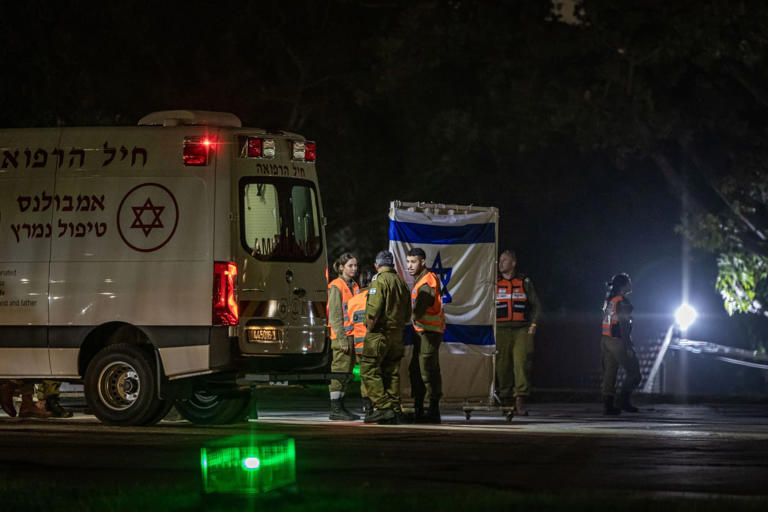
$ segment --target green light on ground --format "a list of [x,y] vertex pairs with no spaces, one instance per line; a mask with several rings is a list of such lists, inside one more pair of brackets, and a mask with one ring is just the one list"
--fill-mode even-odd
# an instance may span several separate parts
[[244,459],[243,460],[242,464],[245,469],[249,470],[258,469],[260,465],[260,461],[259,458],[255,457],[248,457]]
[[254,435],[228,437],[210,442],[201,448],[201,469],[204,491],[208,493],[230,493],[259,494],[295,484],[295,445],[293,439],[278,435]]
[[355,365],[353,369],[353,381],[358,382],[360,382],[361,379],[360,374],[360,367],[359,365]]

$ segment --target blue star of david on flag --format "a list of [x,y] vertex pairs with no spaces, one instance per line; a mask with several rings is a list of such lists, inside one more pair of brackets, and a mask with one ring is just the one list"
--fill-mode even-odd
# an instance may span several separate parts
[[441,260],[440,252],[438,252],[430,270],[436,274],[439,278],[441,283],[441,296],[443,304],[452,303],[452,298],[448,289],[448,284],[451,278],[453,268],[443,267]]

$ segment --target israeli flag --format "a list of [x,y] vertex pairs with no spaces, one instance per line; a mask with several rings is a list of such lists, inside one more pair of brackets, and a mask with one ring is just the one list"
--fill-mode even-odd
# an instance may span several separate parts
[[495,310],[498,209],[471,206],[441,205],[393,201],[390,205],[389,220],[389,247],[394,256],[396,269],[410,287],[414,285],[413,278],[407,273],[406,258],[408,250],[418,246],[426,252],[427,266],[440,278],[446,323],[443,341],[449,344],[458,344],[451,347],[451,353],[463,352],[459,345],[489,347],[495,345]]

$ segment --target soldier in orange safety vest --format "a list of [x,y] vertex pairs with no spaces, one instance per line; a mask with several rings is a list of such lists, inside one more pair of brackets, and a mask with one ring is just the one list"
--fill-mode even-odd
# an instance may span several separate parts
[[329,419],[351,421],[360,417],[347,410],[344,404],[344,396],[349,383],[352,379],[352,374],[355,364],[355,357],[352,320],[348,311],[348,301],[359,292],[359,287],[355,279],[358,270],[357,259],[350,253],[344,253],[334,263],[333,268],[339,276],[328,284],[328,308],[327,315],[330,334],[332,354],[331,372],[338,375],[330,380],[329,388],[331,404]]
[[[368,295],[368,289],[372,276],[372,272],[368,270],[364,270],[360,272],[359,278],[361,288],[358,294],[353,296],[348,303],[348,313],[353,323],[353,331],[354,345],[356,360],[359,360],[363,352],[364,342],[367,331],[365,313]],[[363,412],[367,415],[373,412],[373,406],[372,401],[368,397],[364,382],[361,379],[361,396],[363,400]]]
[[[631,293],[632,287],[631,280],[627,274],[622,273],[614,276],[608,284],[609,289],[606,296],[603,308],[602,333],[601,344],[603,375],[602,390],[604,410],[605,415],[618,415],[623,410],[627,412],[638,412],[637,408],[632,405],[630,398],[632,392],[641,380],[639,364],[631,339],[632,317],[633,308],[626,296]],[[615,398],[615,382],[619,366],[623,367],[625,371],[625,376],[619,396],[618,404],[614,406]]]
[[[409,368],[412,392],[414,397],[414,421],[420,423],[441,423],[439,401],[442,396],[442,380],[439,359],[439,348],[443,340],[443,333],[445,329],[445,321],[442,305],[440,280],[437,275],[426,268],[426,252],[420,248],[411,248],[407,254],[407,270],[415,281],[411,293],[411,302],[413,313],[413,326],[416,333],[413,350],[413,354]],[[428,394],[430,407],[424,412],[424,401]]]
[[500,254],[498,264],[499,274],[497,282],[496,341],[496,379],[498,386],[498,396],[502,406],[511,406],[514,399],[514,414],[528,416],[525,402],[530,393],[531,376],[533,363],[534,341],[538,318],[541,307],[531,279],[524,275],[516,272],[516,255],[514,251],[506,250]]

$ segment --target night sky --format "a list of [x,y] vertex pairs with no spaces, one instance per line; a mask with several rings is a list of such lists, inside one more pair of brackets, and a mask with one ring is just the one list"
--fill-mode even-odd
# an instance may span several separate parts
[[[668,326],[682,295],[682,237],[675,232],[682,213],[680,188],[658,165],[660,156],[692,185],[705,181],[693,155],[704,156],[716,178],[729,171],[729,158],[751,136],[764,134],[765,107],[722,63],[746,66],[760,78],[764,73],[760,32],[767,10],[760,2],[643,2],[643,8],[618,7],[607,1],[584,1],[581,22],[553,11],[552,2],[336,1],[145,2],[104,2],[98,9],[81,7],[78,2],[18,2],[4,4],[0,24],[0,51],[3,67],[0,83],[0,127],[134,124],[142,115],[161,109],[223,110],[238,115],[245,125],[296,131],[318,142],[318,168],[328,225],[329,259],[346,249],[359,253],[364,262],[386,245],[387,210],[389,199],[498,206],[502,246],[517,249],[520,270],[533,277],[547,312],[538,338],[537,383],[557,385],[576,372],[566,362],[575,352],[584,372],[598,372],[599,317],[606,280],[619,271],[633,276],[637,342],[654,337]],[[692,249],[690,260],[690,299],[703,317],[689,337],[745,347],[759,346],[767,333],[762,318],[728,318],[714,286],[717,269],[714,254]]]

